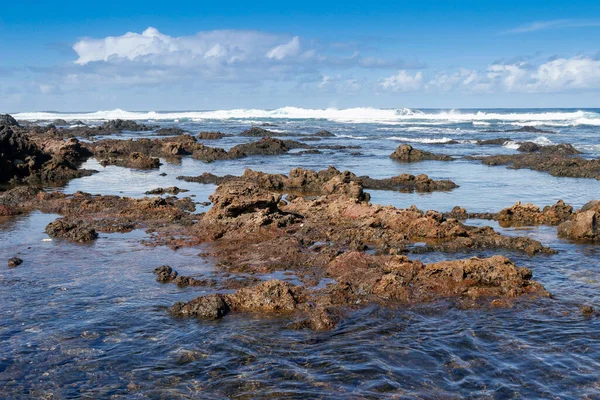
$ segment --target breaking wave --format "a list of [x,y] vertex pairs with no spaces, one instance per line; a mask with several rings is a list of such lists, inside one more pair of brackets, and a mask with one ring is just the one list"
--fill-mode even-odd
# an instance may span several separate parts
[[14,114],[15,118],[22,120],[51,120],[60,118],[67,120],[98,121],[114,119],[141,120],[202,121],[206,120],[251,119],[317,119],[338,122],[394,124],[403,122],[456,123],[467,123],[484,126],[488,123],[510,123],[564,126],[587,125],[600,126],[600,113],[580,110],[574,111],[567,110],[561,111],[533,111],[529,110],[521,112],[512,110],[506,112],[486,111],[437,110],[389,109],[368,108],[370,107],[341,109],[334,108],[320,109],[310,109],[291,107],[284,107],[275,110],[253,109],[242,109],[203,111],[165,112],[132,112],[119,109],[108,111],[101,111],[86,113],[28,112]]

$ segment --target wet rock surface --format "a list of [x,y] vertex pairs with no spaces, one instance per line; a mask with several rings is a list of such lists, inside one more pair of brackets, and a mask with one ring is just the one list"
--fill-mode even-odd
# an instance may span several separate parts
[[23,260],[17,257],[15,257],[8,259],[8,263],[7,261],[8,267],[14,268],[22,264],[23,262]]
[[514,169],[520,169],[524,168],[539,171],[546,172],[554,176],[563,177],[600,179],[600,159],[587,159],[573,155],[581,153],[569,144],[559,144],[561,145],[543,146],[534,151],[521,154],[501,155],[478,157],[467,157],[465,158],[479,160],[486,165],[493,166],[504,165]]
[[414,148],[410,145],[406,144],[401,144],[403,145],[398,146],[394,152],[389,156],[393,159],[397,161],[410,163],[415,162],[427,160],[448,161],[452,161],[452,157],[446,155],[434,154],[435,153],[419,150]]
[[280,280],[270,280],[252,287],[241,289],[231,294],[211,294],[198,297],[186,303],[177,303],[170,309],[174,315],[185,317],[191,316],[214,319],[223,317],[230,312],[241,311],[295,314],[300,318],[295,327],[309,327],[315,330],[328,330],[334,328],[343,317],[345,308],[358,308],[362,305],[375,302],[384,304],[426,302],[444,298],[454,298],[471,301],[481,299],[492,301],[499,297],[511,300],[524,295],[549,296],[541,285],[531,280],[531,270],[517,267],[507,257],[497,256],[485,259],[476,258],[427,264],[410,260],[404,256],[376,256],[358,252],[348,252],[332,259],[325,267],[326,274],[337,282],[329,284],[324,288],[318,289],[297,286]]
[[40,146],[18,127],[13,128],[6,126],[0,126],[0,183],[9,181],[16,182],[37,183],[59,181],[67,181],[74,178],[93,174],[95,171],[78,169],[77,163],[89,156],[89,152],[82,148],[79,142],[75,140],[65,142],[61,140],[50,143],[45,142]]
[[175,186],[171,187],[165,188],[158,188],[148,191],[145,192],[145,194],[150,195],[160,195],[167,194],[176,195],[180,193],[188,192],[189,190],[185,189],[181,189]]
[[90,242],[98,238],[98,234],[94,229],[82,221],[67,221],[66,219],[60,218],[46,226],[45,232],[51,237],[69,240],[82,243]]
[[330,194],[334,192],[336,184],[342,184],[355,183],[357,189],[395,190],[408,192],[413,191],[423,192],[451,190],[458,187],[454,182],[447,180],[436,181],[423,174],[415,176],[410,174],[403,174],[395,177],[383,179],[374,179],[367,176],[358,176],[348,171],[340,171],[333,167],[318,172],[299,168],[293,169],[288,175],[263,173],[247,169],[242,176],[229,175],[220,177],[210,173],[205,173],[197,177],[181,176],[177,178],[186,181],[207,184],[219,184],[232,181],[242,181],[258,183],[263,189],[292,193],[298,192],[310,195]]
[[561,199],[555,204],[550,206],[546,206],[542,209],[530,203],[523,204],[518,202],[512,206],[495,213],[469,213],[463,208],[457,206],[453,208],[451,212],[445,214],[446,217],[459,219],[463,220],[467,218],[497,220],[502,227],[521,226],[530,226],[541,225],[556,226],[572,218],[574,210],[572,206],[566,204]]
[[214,140],[221,139],[228,136],[227,134],[219,132],[199,132],[197,136],[198,139],[205,140]]
[[158,158],[151,157],[142,153],[137,152],[133,152],[124,158],[107,158],[100,161],[101,165],[105,166],[109,165],[113,165],[130,168],[139,169],[152,169],[159,168],[161,164]]
[[14,127],[18,127],[20,126],[16,119],[11,116],[12,115],[6,114],[0,114],[0,126]]
[[580,210],[575,213],[570,220],[564,222],[558,226],[558,232],[559,236],[577,241],[592,242],[600,242],[600,201],[593,201],[588,203]]

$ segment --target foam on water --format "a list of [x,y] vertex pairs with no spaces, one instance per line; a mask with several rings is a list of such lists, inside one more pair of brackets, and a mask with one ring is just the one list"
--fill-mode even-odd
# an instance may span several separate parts
[[[537,144],[541,146],[547,146],[552,145],[555,143],[543,136],[541,136],[530,141]],[[503,147],[511,149],[517,149],[521,146],[521,142],[513,141],[508,141],[503,144]]]
[[550,125],[557,124],[574,126],[579,125],[600,126],[600,114],[581,110],[573,111],[541,111],[537,112],[527,111],[520,112],[511,110],[510,112],[464,111],[457,110],[427,111],[404,109],[382,109],[367,107],[340,109],[335,108],[319,109],[309,109],[293,107],[284,107],[275,110],[255,109],[242,109],[203,111],[165,112],[132,112],[119,109],[86,113],[27,112],[14,114],[15,118],[22,120],[49,120],[56,119],[96,121],[115,119],[140,120],[182,120],[200,121],[210,119],[222,120],[231,119],[316,119],[340,122],[371,123],[381,123],[390,124],[416,121],[455,123],[475,123],[490,122],[507,123],[518,122],[527,124]]
[[406,142],[421,143],[427,143],[431,144],[438,143],[448,143],[454,140],[452,139],[447,137],[439,138],[413,138],[394,136],[389,137],[390,140]]

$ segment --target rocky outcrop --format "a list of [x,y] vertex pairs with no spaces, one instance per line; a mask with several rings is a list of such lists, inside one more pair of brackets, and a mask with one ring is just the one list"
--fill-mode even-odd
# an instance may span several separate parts
[[270,131],[266,129],[255,126],[240,133],[240,136],[249,137],[259,137],[263,138],[264,137],[277,136],[277,133],[275,132]]
[[506,132],[510,132],[529,133],[538,133],[553,134],[557,132],[546,130],[540,129],[533,126],[523,126],[523,127],[515,129],[506,130]]
[[102,124],[101,129],[107,132],[138,131],[149,131],[155,128],[153,127],[138,123],[130,120],[125,120],[118,119],[114,120],[107,121]]
[[381,179],[374,179],[367,176],[358,176],[348,171],[340,171],[333,167],[318,172],[299,168],[293,169],[288,176],[280,174],[268,174],[247,169],[242,177],[229,175],[220,177],[209,173],[204,173],[198,177],[181,176],[177,178],[185,181],[208,184],[219,184],[230,181],[238,180],[257,183],[264,189],[290,193],[300,192],[309,195],[316,195],[331,194],[331,185],[327,183],[335,178],[337,181],[347,183],[353,182],[362,188],[367,189],[404,191],[408,192],[412,191],[425,192],[451,190],[458,187],[454,182],[447,180],[436,181],[423,174],[416,176],[409,174],[402,174],[396,177]]
[[410,163],[415,162],[427,160],[450,161],[452,160],[452,157],[445,155],[440,155],[425,151],[419,150],[414,148],[410,145],[406,144],[401,144],[403,145],[398,146],[394,152],[389,156],[393,159],[397,161]]
[[180,193],[186,192],[190,191],[186,189],[181,189],[175,186],[172,187],[164,188],[158,188],[150,190],[145,192],[145,194],[150,195],[162,195],[167,194],[176,195]]
[[558,236],[574,240],[589,242],[600,242],[600,201],[593,201],[588,203],[573,215],[571,219],[563,223],[558,226]]
[[83,243],[90,242],[96,239],[98,235],[95,229],[80,221],[78,222],[68,221],[64,218],[60,218],[55,221],[47,225],[45,231],[48,235],[55,238],[66,239],[72,241]]
[[375,256],[357,252],[348,252],[333,259],[326,267],[327,273],[335,282],[321,289],[316,289],[293,285],[279,280],[272,280],[228,294],[212,294],[198,297],[186,303],[180,302],[171,307],[171,314],[182,317],[221,318],[231,312],[240,311],[286,314],[294,313],[301,318],[294,326],[299,327],[310,327],[315,330],[328,330],[334,328],[343,316],[342,308],[362,306],[373,302],[386,303],[405,303],[425,302],[445,298],[467,301],[486,299],[493,304],[498,304],[496,299],[511,300],[524,295],[548,296],[548,294],[541,285],[531,280],[532,274],[529,269],[516,267],[507,257],[497,256],[485,259],[474,258],[465,260],[447,261],[427,265],[417,261],[412,261],[404,256]]
[[546,172],[554,176],[563,177],[585,178],[600,179],[600,159],[585,159],[581,157],[569,155],[574,154],[572,146],[563,144],[555,146],[544,146],[538,151],[530,153],[491,156],[483,157],[466,157],[471,159],[478,160],[487,165],[491,166],[506,165],[517,170],[523,168]]
[[186,132],[182,129],[177,127],[170,127],[166,128],[160,128],[155,131],[156,135],[163,136],[177,136],[182,135]]
[[272,138],[264,138],[258,141],[242,144],[233,147],[229,152],[236,152],[247,155],[278,155],[286,153],[291,149],[283,140]]
[[513,141],[512,140],[511,138],[505,138],[507,137],[503,138],[498,138],[482,140],[477,140],[476,144],[481,146],[484,145],[503,145],[507,142]]
[[205,140],[215,140],[223,138],[229,136],[229,135],[219,132],[199,132],[197,136],[198,139]]
[[110,157],[101,160],[100,163],[102,166],[113,165],[129,168],[138,169],[152,169],[159,168],[161,164],[158,158],[151,157],[142,153],[137,152],[133,152],[125,157],[114,158]]
[[14,127],[18,127],[20,126],[18,122],[11,115],[7,114],[0,114],[0,126]]
[[334,134],[326,130],[321,130],[313,134],[313,136],[323,138],[327,138],[336,137]]
[[13,268],[18,266],[22,264],[23,262],[23,260],[17,257],[13,257],[13,258],[8,259],[8,263],[7,261],[8,267]]
[[518,202],[511,207],[503,210],[496,214],[495,219],[500,222],[502,226],[518,226],[541,225],[548,225],[555,226],[571,218],[573,211],[573,207],[564,203],[561,199],[555,205],[547,206],[542,209],[529,203],[525,204]]
[[79,170],[75,163],[88,156],[77,140],[67,142],[57,141],[52,144],[41,148],[26,134],[19,130],[14,130],[10,127],[0,126],[0,182],[29,182],[33,183],[55,181],[65,181],[78,177],[89,175],[96,171]]

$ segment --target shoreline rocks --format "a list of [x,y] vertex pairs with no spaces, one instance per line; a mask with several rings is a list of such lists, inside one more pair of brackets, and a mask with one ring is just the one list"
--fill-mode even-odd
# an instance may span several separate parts
[[403,145],[398,146],[394,152],[389,156],[393,159],[397,161],[409,163],[427,160],[448,161],[454,160],[451,156],[445,155],[440,155],[425,151],[419,150],[414,148],[410,145],[406,144],[401,144]]
[[600,201],[593,201],[588,203],[573,215],[571,219],[561,223],[558,227],[558,235],[561,237],[577,241],[590,242],[600,242]]
[[451,190],[458,187],[455,183],[449,180],[434,180],[423,174],[416,176],[409,174],[404,174],[394,177],[382,179],[374,179],[367,176],[358,176],[348,171],[340,171],[331,166],[327,169],[318,172],[299,168],[292,169],[288,176],[280,174],[268,174],[247,169],[242,176],[227,175],[220,177],[208,172],[196,177],[182,176],[176,178],[189,182],[208,184],[218,184],[238,180],[258,183],[262,187],[268,190],[293,193],[299,192],[308,195],[318,195],[332,193],[329,182],[335,178],[340,182],[350,183],[354,182],[365,189],[388,190],[407,192],[415,191],[420,192],[443,191]]

